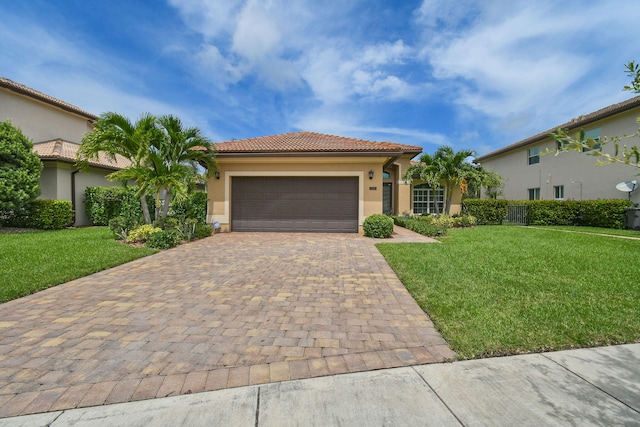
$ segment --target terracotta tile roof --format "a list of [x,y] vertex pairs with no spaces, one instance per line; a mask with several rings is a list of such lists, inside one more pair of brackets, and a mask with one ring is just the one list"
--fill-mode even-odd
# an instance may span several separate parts
[[21,84],[15,82],[9,79],[0,76],[0,88],[4,88],[17,93],[28,96],[54,106],[81,116],[93,121],[99,118],[98,117],[75,106],[53,97]]
[[216,148],[218,155],[245,153],[282,154],[309,153],[418,153],[422,152],[422,147],[406,145],[388,142],[377,142],[310,132],[298,132],[217,143]]
[[593,122],[624,112],[640,107],[640,96],[635,97],[601,109],[586,115],[582,115],[558,126],[525,139],[476,158],[474,162],[478,163],[496,156],[545,139],[549,136],[549,134],[556,131],[558,127],[571,130],[579,129]]
[[[80,146],[78,144],[60,139],[35,143],[32,150],[37,153],[41,160],[57,160],[69,163],[75,163],[78,150]],[[119,170],[131,165],[130,161],[121,156],[117,155],[115,164],[109,160],[105,154],[100,153],[99,158],[88,162],[91,166],[115,170]]]

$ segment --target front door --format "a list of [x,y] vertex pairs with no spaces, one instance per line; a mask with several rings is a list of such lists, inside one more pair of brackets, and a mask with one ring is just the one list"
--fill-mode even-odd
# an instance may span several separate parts
[[383,213],[386,215],[390,215],[393,213],[392,198],[392,183],[383,183]]

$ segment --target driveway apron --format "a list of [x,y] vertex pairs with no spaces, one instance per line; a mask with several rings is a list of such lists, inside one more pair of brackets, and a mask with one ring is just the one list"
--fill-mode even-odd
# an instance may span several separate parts
[[248,385],[446,361],[456,357],[374,246],[375,241],[353,234],[258,233],[219,234],[0,305],[0,417],[162,397]]

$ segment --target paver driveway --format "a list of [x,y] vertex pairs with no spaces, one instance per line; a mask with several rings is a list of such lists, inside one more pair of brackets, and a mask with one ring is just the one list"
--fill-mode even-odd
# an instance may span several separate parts
[[349,234],[230,233],[217,235],[0,305],[0,417],[168,396],[238,386],[443,361],[455,356],[378,252],[371,239]]

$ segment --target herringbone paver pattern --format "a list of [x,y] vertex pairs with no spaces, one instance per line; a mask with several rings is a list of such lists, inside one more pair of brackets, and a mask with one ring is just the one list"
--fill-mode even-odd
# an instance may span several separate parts
[[[153,398],[240,386],[442,361],[456,357],[377,251],[372,240],[356,235],[322,234],[232,233],[220,234],[0,305],[0,417]],[[407,236],[397,236],[399,241],[407,241]]]

